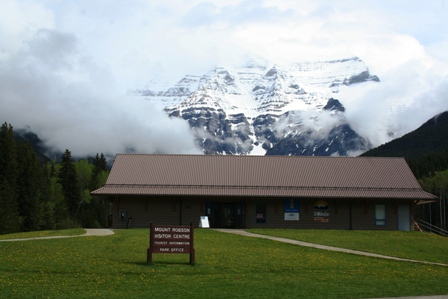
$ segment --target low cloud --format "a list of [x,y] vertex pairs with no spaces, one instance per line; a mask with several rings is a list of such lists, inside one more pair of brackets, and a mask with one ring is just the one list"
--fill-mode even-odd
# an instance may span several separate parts
[[420,61],[414,60],[406,63],[389,72],[387,78],[380,83],[370,83],[348,88],[339,94],[341,102],[345,105],[347,120],[357,133],[368,139],[373,146],[378,146],[401,136],[416,129],[425,122],[434,116],[448,109],[448,76],[437,70],[437,63],[432,66],[425,65]]
[[39,135],[47,145],[57,150],[70,149],[74,156],[92,155],[99,152],[112,155],[122,152],[131,151],[141,153],[200,153],[194,143],[194,138],[187,123],[179,119],[170,119],[160,107],[138,97],[125,94],[116,89],[115,78],[107,69],[96,64],[89,58],[80,54],[77,47],[78,41],[74,35],[51,30],[40,30],[18,51],[0,63],[0,119],[12,124],[17,129],[26,127]]
[[294,111],[280,117],[278,121],[275,125],[274,132],[277,138],[281,138],[285,137],[285,134],[290,133],[292,128],[298,132],[306,131],[314,139],[326,138],[331,130],[344,122],[344,118],[341,114],[325,110],[311,109],[301,111]]

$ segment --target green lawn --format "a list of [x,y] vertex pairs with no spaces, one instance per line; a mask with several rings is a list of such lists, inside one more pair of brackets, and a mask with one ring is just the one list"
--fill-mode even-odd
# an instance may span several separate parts
[[398,231],[368,231],[354,230],[350,231],[338,230],[312,230],[290,229],[249,229],[250,232],[260,234],[282,237],[296,240],[344,248],[357,250],[379,254],[411,259],[442,263],[448,264],[448,238],[432,234],[413,231],[406,232]]
[[[197,298],[366,298],[373,297],[448,294],[448,267],[392,261],[301,247],[263,239],[251,238],[204,229],[195,229],[196,265],[188,265],[189,256],[184,254],[153,254],[154,265],[146,265],[146,251],[149,242],[147,229],[117,230],[112,236],[40,240],[17,242],[0,242],[0,298]],[[424,244],[410,244],[417,250],[425,250]],[[372,231],[372,238],[378,237]]]

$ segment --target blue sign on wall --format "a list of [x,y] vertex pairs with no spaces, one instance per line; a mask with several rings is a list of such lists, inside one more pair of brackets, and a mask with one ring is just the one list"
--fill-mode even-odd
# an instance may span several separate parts
[[299,199],[289,198],[284,200],[284,213],[299,213]]

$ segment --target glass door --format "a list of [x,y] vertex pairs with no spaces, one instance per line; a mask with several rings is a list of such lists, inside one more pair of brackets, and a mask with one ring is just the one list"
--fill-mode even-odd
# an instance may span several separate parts
[[244,205],[241,203],[206,203],[205,207],[206,209],[206,214],[209,218],[210,224],[212,228],[245,228],[244,217]]

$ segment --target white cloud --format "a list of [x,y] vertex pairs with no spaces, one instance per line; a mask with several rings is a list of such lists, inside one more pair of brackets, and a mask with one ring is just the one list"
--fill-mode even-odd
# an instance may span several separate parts
[[35,32],[42,28],[49,28],[53,26],[53,16],[52,12],[48,10],[41,4],[34,1],[29,1],[25,0],[20,2],[12,0],[3,0],[1,4],[0,15],[0,61],[5,58],[11,52],[17,51],[22,45],[23,41],[35,34]]
[[[180,140],[179,147],[192,148],[192,143],[180,137],[191,136],[184,122],[170,120],[159,114],[151,114],[154,108],[124,96],[126,90],[141,87],[154,78],[174,82],[187,73],[201,74],[215,65],[234,65],[249,55],[260,56],[279,64],[312,59],[328,59],[357,55],[366,62],[372,73],[378,75],[383,82],[363,90],[354,87],[340,98],[355,129],[366,133],[375,142],[384,142],[386,129],[380,125],[393,116],[400,131],[405,132],[433,113],[447,108],[444,96],[448,70],[448,4],[443,1],[374,1],[342,0],[333,2],[309,0],[229,0],[217,1],[107,0],[89,1],[25,0],[21,1],[3,0],[0,12],[0,117],[17,126],[32,124],[56,144],[70,141],[64,138],[63,130],[77,137],[77,143],[64,146],[80,147],[96,139],[88,134],[76,136],[76,128],[82,127],[109,137],[115,136],[110,128],[124,136],[122,141],[129,145],[141,136],[148,136],[140,146],[146,151],[164,151],[159,146],[168,135]],[[389,111],[388,107],[412,103],[421,110],[410,109],[392,116],[379,111]],[[161,137],[159,133],[161,127],[169,131]],[[369,115],[367,111],[376,108],[377,114]],[[169,140],[173,150],[177,140]],[[116,143],[114,150],[122,150]]]
[[187,124],[181,120],[171,119],[158,107],[134,97],[121,93],[115,87],[114,77],[105,69],[78,53],[75,36],[51,30],[41,30],[27,43],[25,48],[15,54],[5,63],[1,64],[0,81],[0,118],[19,128],[27,126],[49,145],[59,150],[70,149],[75,156],[92,155],[101,152],[112,155],[129,150],[148,153],[200,153],[194,144],[193,137]]
[[446,93],[448,84],[448,73],[446,68],[440,68],[440,62],[432,60],[423,54],[419,59],[410,59],[400,65],[393,65],[386,73],[382,83],[370,83],[368,87],[359,85],[346,89],[339,95],[347,109],[346,114],[348,120],[358,133],[367,138],[375,147],[416,129],[422,124],[435,115],[448,110],[448,93]]

